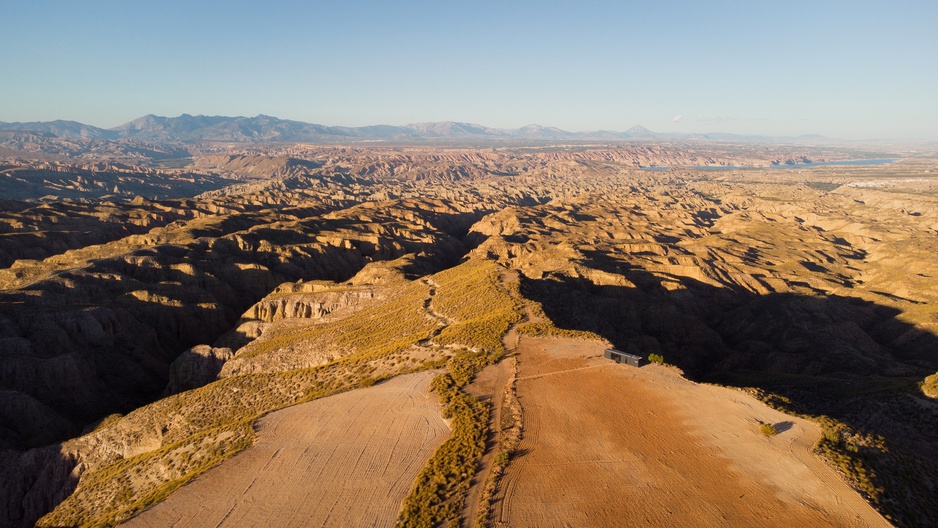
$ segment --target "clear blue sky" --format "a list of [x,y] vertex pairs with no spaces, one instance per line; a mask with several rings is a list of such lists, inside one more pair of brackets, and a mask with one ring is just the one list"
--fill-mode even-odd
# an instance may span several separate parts
[[573,130],[624,130],[638,123],[656,131],[759,133],[777,135],[814,133],[843,138],[938,138],[938,1],[665,1],[414,1],[325,2],[285,1],[95,1],[3,0],[0,4],[0,122],[69,119],[109,128],[146,114],[268,115],[331,125],[402,124],[413,122],[455,120],[509,128],[535,123]]

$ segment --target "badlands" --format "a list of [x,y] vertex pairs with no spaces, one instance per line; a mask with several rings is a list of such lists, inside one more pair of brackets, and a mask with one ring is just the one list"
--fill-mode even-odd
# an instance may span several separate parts
[[[202,143],[198,148],[107,145],[98,161],[77,140],[32,157],[5,146],[0,181],[0,526],[201,525],[598,526],[605,525],[936,526],[938,317],[938,155],[907,150],[893,154],[813,147],[645,143],[489,145],[470,147]],[[607,346],[646,358],[639,369],[602,358]],[[805,162],[892,157],[892,163],[842,165]],[[7,134],[6,140],[37,146],[54,139]]]

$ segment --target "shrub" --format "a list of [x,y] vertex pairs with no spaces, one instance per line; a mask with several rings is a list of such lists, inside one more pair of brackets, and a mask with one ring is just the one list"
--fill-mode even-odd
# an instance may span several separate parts
[[662,355],[654,353],[650,354],[649,353],[648,360],[651,362],[656,363],[660,365],[664,365],[664,359]]
[[477,372],[501,358],[497,355],[461,349],[448,363],[447,372],[436,377],[431,383],[431,390],[438,394],[443,405],[443,416],[452,420],[451,436],[436,451],[418,476],[410,493],[405,499],[397,523],[397,527],[410,527],[439,526],[445,523],[458,523],[468,489],[479,460],[484,452],[490,406],[461,391]]
[[765,423],[760,424],[760,430],[765,436],[770,437],[777,435],[777,430],[773,424]]
[[[881,506],[884,490],[880,483],[880,478],[870,465],[870,457],[882,456],[886,451],[882,438],[862,433],[843,423],[822,415],[818,420],[823,429],[823,435],[815,447],[816,451],[842,472],[863,495],[876,507]],[[864,453],[860,452],[860,446],[864,447]]]
[[921,389],[924,394],[929,397],[934,398],[938,398],[938,372],[925,378],[921,385]]

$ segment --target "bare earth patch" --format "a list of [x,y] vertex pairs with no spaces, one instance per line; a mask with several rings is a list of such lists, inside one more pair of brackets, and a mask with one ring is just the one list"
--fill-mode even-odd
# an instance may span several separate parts
[[509,358],[484,368],[465,389],[467,393],[483,401],[489,401],[492,405],[492,409],[489,424],[489,432],[486,444],[486,451],[479,463],[476,474],[470,484],[462,520],[464,526],[473,526],[478,514],[478,504],[481,492],[491,470],[496,446],[499,440],[499,425],[502,419],[502,402],[504,391],[513,367],[513,359]]
[[[809,452],[821,434],[817,424],[776,411],[740,391],[687,381],[673,369],[650,364],[636,369],[601,358],[604,345],[595,341],[522,337],[519,347],[520,369],[517,390],[524,412],[524,436],[502,484],[494,512],[497,526],[890,526],[830,468]],[[779,432],[769,439],[758,430],[760,422],[774,424]]]
[[259,420],[256,444],[180,490],[164,501],[126,523],[134,527],[199,526],[390,526],[395,523],[402,502],[417,474],[435,449],[450,433],[441,417],[438,399],[427,391],[433,372],[421,372],[395,378],[367,389],[360,389],[281,410]]

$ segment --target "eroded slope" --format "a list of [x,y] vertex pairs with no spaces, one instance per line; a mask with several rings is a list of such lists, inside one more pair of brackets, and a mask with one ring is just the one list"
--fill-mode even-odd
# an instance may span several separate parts
[[[268,411],[430,365],[462,347],[498,351],[511,319],[495,315],[477,281],[490,280],[493,263],[520,270],[519,293],[539,304],[558,332],[588,330],[629,351],[661,354],[696,378],[758,388],[770,402],[812,415],[830,414],[821,449],[894,522],[910,525],[930,522],[936,440],[934,404],[924,399],[917,384],[935,371],[936,280],[932,265],[938,211],[927,161],[915,161],[880,169],[820,168],[791,171],[640,171],[623,154],[600,149],[485,152],[283,147],[282,155],[314,158],[283,173],[181,202],[36,207],[11,204],[5,215],[11,242],[0,246],[16,263],[3,271],[2,301],[4,438],[8,447],[40,446],[72,435],[111,412],[119,412],[79,438],[26,451],[6,450],[2,457],[4,522],[25,525],[54,508],[43,524],[111,523],[126,517],[252,442],[251,422]],[[71,224],[89,231],[31,252],[25,233]],[[471,250],[472,266],[431,275]],[[236,159],[237,170],[247,170],[252,162]]]

